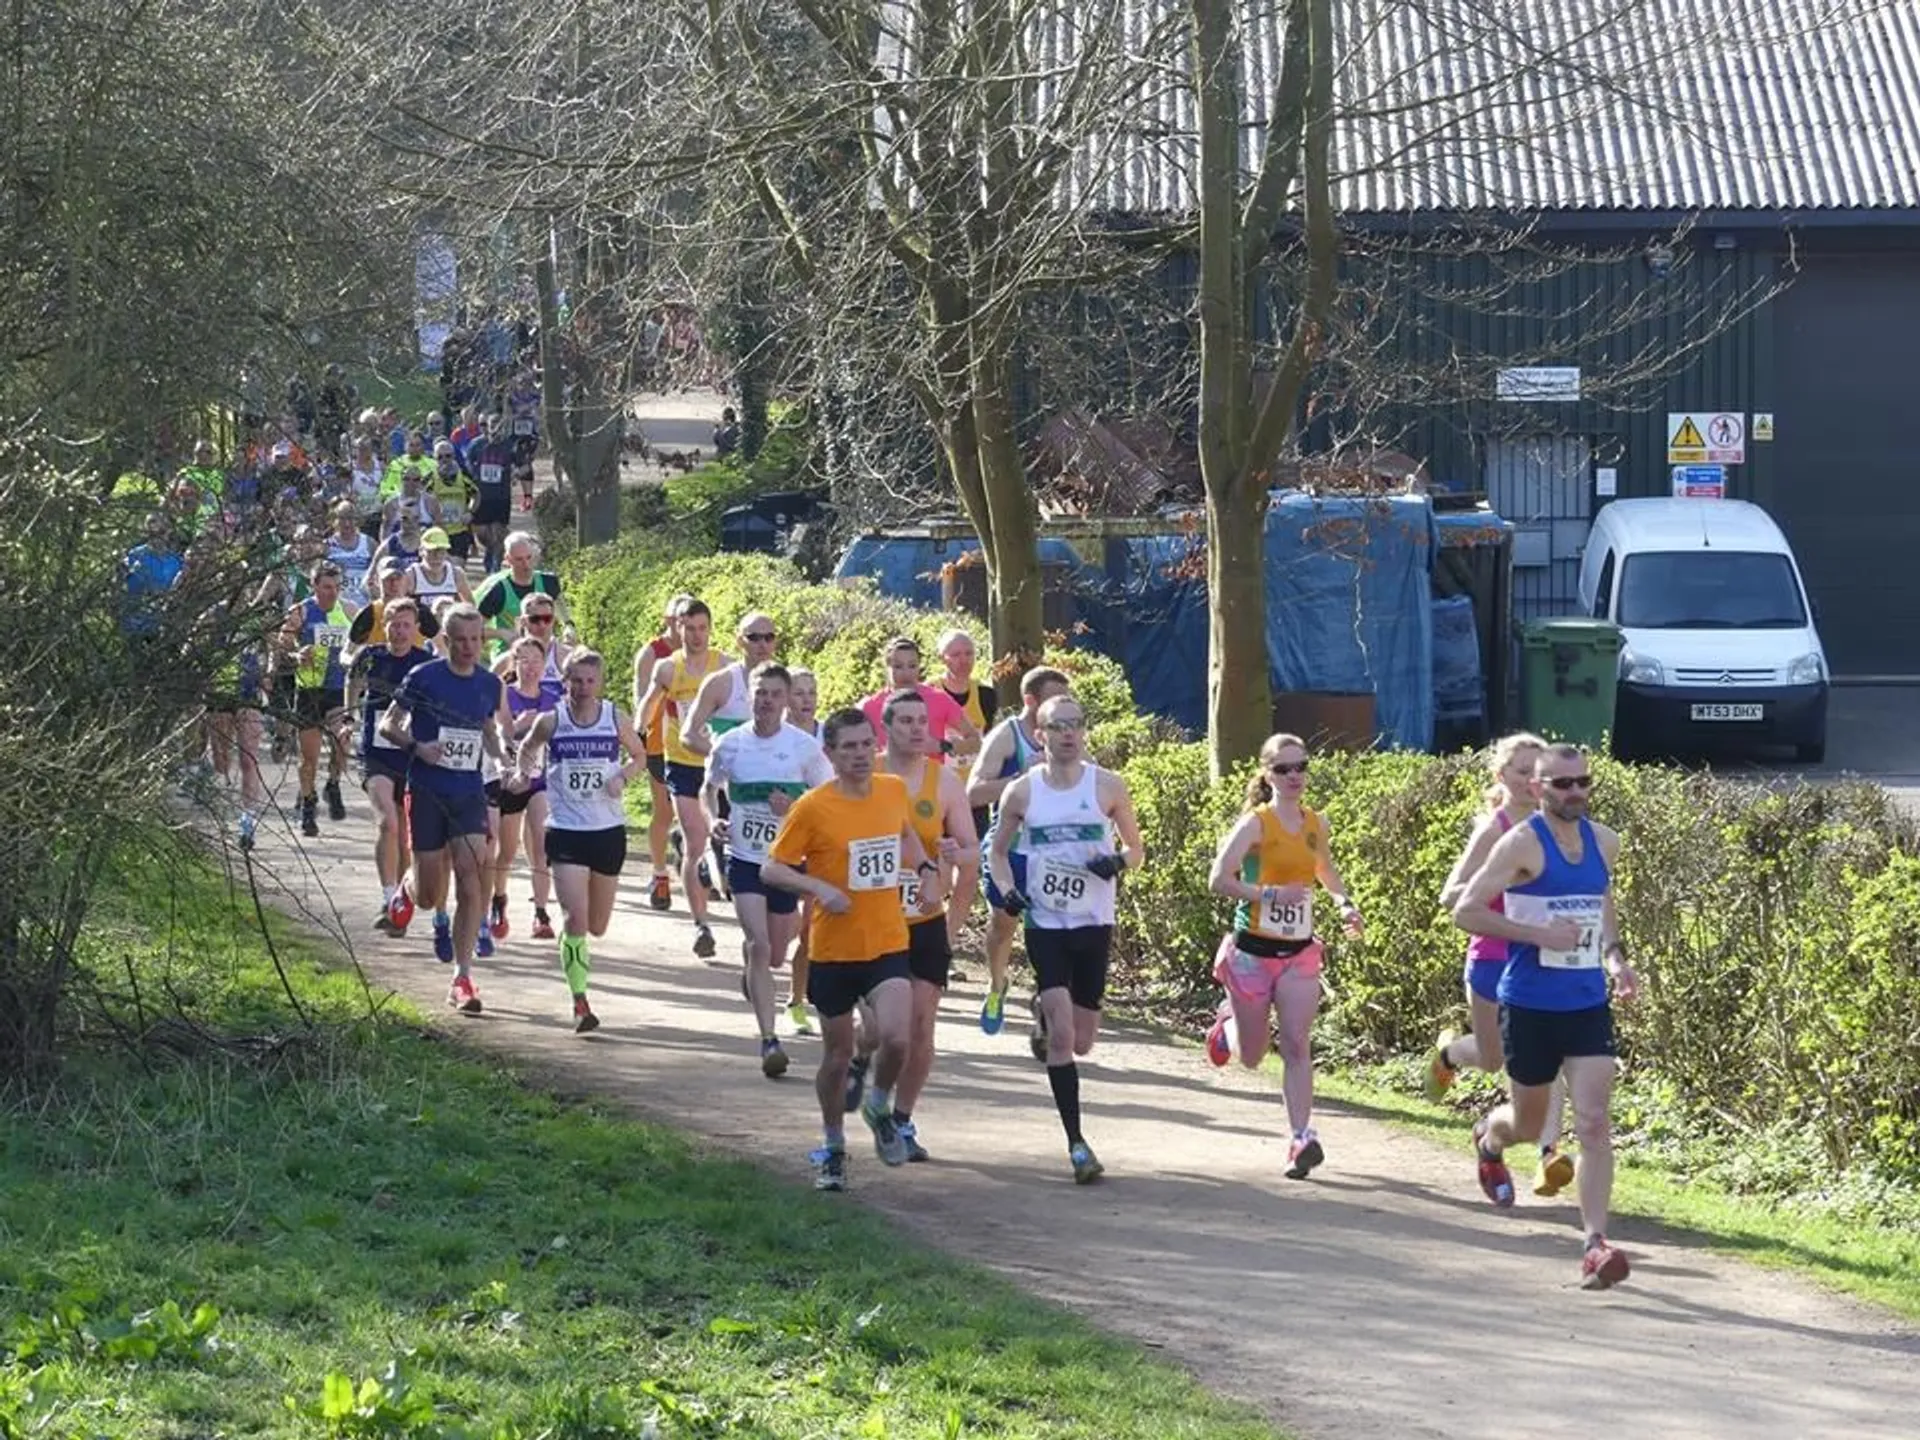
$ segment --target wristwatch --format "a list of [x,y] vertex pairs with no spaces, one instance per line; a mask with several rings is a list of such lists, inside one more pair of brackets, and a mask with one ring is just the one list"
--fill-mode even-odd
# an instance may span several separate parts
[[923,859],[916,867],[916,872],[938,872],[938,866],[932,861]]

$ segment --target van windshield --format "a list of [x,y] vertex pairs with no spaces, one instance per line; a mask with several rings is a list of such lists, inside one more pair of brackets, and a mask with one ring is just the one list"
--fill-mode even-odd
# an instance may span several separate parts
[[1807,622],[1802,596],[1789,558],[1777,553],[1691,550],[1676,552],[1644,552],[1628,556],[1623,567],[1617,610],[1618,623],[1625,628],[1709,629],[1802,628]]

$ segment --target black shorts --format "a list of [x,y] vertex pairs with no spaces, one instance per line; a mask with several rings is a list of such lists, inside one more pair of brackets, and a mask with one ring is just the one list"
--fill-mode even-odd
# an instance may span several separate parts
[[1112,933],[1112,926],[1090,926],[1065,929],[1043,929],[1029,925],[1025,930],[1025,949],[1035,973],[1036,993],[1056,988],[1067,988],[1075,1007],[1096,1011],[1102,1008],[1108,973]]
[[869,961],[849,962],[813,962],[808,976],[807,999],[823,1018],[831,1019],[848,1014],[879,985],[889,980],[910,978],[909,953],[902,951]]
[[502,816],[520,815],[527,810],[534,796],[545,791],[542,785],[519,791],[508,790],[498,779],[486,782],[485,791],[489,805],[498,809]]
[[666,761],[664,754],[648,753],[646,757],[646,765],[647,771],[653,782],[662,785],[667,783]]
[[665,764],[665,779],[674,797],[697,799],[705,785],[706,771],[704,766],[668,760]]
[[465,529],[449,536],[449,553],[455,559],[463,562],[471,556],[473,548],[473,536],[470,529]]
[[1565,1060],[1572,1058],[1612,1056],[1616,1053],[1611,1007],[1607,1004],[1573,1011],[1552,1011],[1503,1005],[1499,1008],[1499,1021],[1508,1078],[1516,1085],[1548,1086],[1559,1073]]
[[303,730],[320,728],[325,724],[329,716],[344,709],[345,699],[344,690],[340,688],[325,688],[315,689],[297,688],[294,697],[294,714],[297,727]]
[[373,751],[364,756],[362,762],[362,789],[376,779],[385,779],[391,782],[395,804],[401,804],[407,789],[410,766],[409,757],[402,751]]
[[560,829],[550,826],[545,830],[546,856],[549,868],[563,864],[583,867],[598,875],[616,877],[621,874],[627,854],[627,833],[624,825],[595,830]]
[[511,513],[510,491],[503,487],[502,492],[497,498],[483,495],[475,505],[470,518],[471,526],[505,525],[510,523]]
[[944,914],[909,924],[908,964],[912,978],[932,984],[943,990],[948,987],[952,958],[952,950],[947,927],[947,918]]

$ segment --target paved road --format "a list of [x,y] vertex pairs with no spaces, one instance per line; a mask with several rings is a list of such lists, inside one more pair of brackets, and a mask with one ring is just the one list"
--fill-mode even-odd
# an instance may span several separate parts
[[[1444,1149],[1332,1106],[1319,1119],[1330,1162],[1310,1184],[1284,1181],[1283,1113],[1277,1092],[1144,1032],[1117,1028],[1085,1066],[1086,1124],[1110,1177],[1090,1190],[1072,1186],[1045,1082],[1015,1030],[991,1040],[977,1029],[978,989],[964,986],[942,1009],[939,1067],[918,1115],[935,1163],[889,1172],[859,1149],[848,1202],[884,1210],[920,1240],[983,1260],[1019,1283],[1162,1351],[1222,1393],[1247,1398],[1297,1434],[1322,1440],[1599,1433],[1696,1440],[1768,1440],[1844,1434],[1855,1440],[1910,1440],[1920,1408],[1920,1337],[1871,1310],[1675,1242],[1641,1218],[1614,1227],[1637,1267],[1630,1285],[1600,1296],[1573,1287],[1579,1237],[1571,1205],[1530,1201],[1502,1215],[1480,1201],[1464,1145]],[[595,999],[606,1028],[593,1037],[573,1036],[553,945],[527,941],[526,880],[515,877],[512,937],[477,972],[487,1014],[444,1022],[468,1041],[549,1075],[567,1091],[598,1093],[705,1136],[803,1185],[817,1130],[810,1083],[817,1042],[794,1040],[795,1071],[779,1083],[762,1079],[733,963],[693,959],[687,920],[646,910],[638,884],[623,889],[610,938],[597,949]],[[376,981],[441,1014],[448,972],[431,959],[425,915],[407,941],[383,941],[368,929],[377,909],[364,802],[305,848],[272,826],[250,872],[281,903],[317,917]],[[735,950],[730,920],[721,924],[722,957]]]

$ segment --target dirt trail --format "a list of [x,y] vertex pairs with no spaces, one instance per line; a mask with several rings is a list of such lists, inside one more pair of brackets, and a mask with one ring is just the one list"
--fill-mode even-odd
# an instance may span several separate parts
[[[1695,1440],[1783,1440],[1845,1434],[1855,1440],[1911,1440],[1920,1424],[1920,1336],[1883,1315],[1790,1279],[1672,1243],[1628,1221],[1615,1232],[1636,1263],[1631,1283],[1605,1295],[1576,1289],[1577,1218],[1570,1204],[1531,1201],[1503,1215],[1481,1202],[1464,1145],[1445,1149],[1330,1105],[1317,1117],[1329,1163],[1309,1184],[1285,1181],[1280,1095],[1144,1033],[1115,1030],[1083,1066],[1087,1132],[1109,1170],[1102,1185],[1074,1188],[1046,1085],[1017,1024],[991,1040],[977,1029],[978,985],[965,985],[943,1007],[938,1068],[917,1117],[935,1163],[887,1171],[856,1138],[849,1201],[886,1211],[927,1242],[988,1263],[1024,1286],[1177,1359],[1216,1391],[1248,1400],[1308,1440],[1615,1434]],[[514,878],[511,939],[476,970],[487,1014],[445,1023],[466,1039],[533,1062],[568,1085],[617,1099],[804,1181],[818,1126],[810,1088],[818,1041],[793,1040],[794,1070],[779,1083],[760,1076],[750,1018],[737,992],[736,928],[720,906],[721,963],[694,959],[689,921],[644,907],[642,859],[621,896],[611,934],[595,953],[597,1036],[574,1037],[553,944],[529,941],[525,877]],[[373,979],[437,1010],[449,973],[432,960],[425,914],[403,943],[370,932],[378,907],[365,800],[350,793],[351,818],[302,850],[264,828],[253,872],[312,915],[335,915]]]

